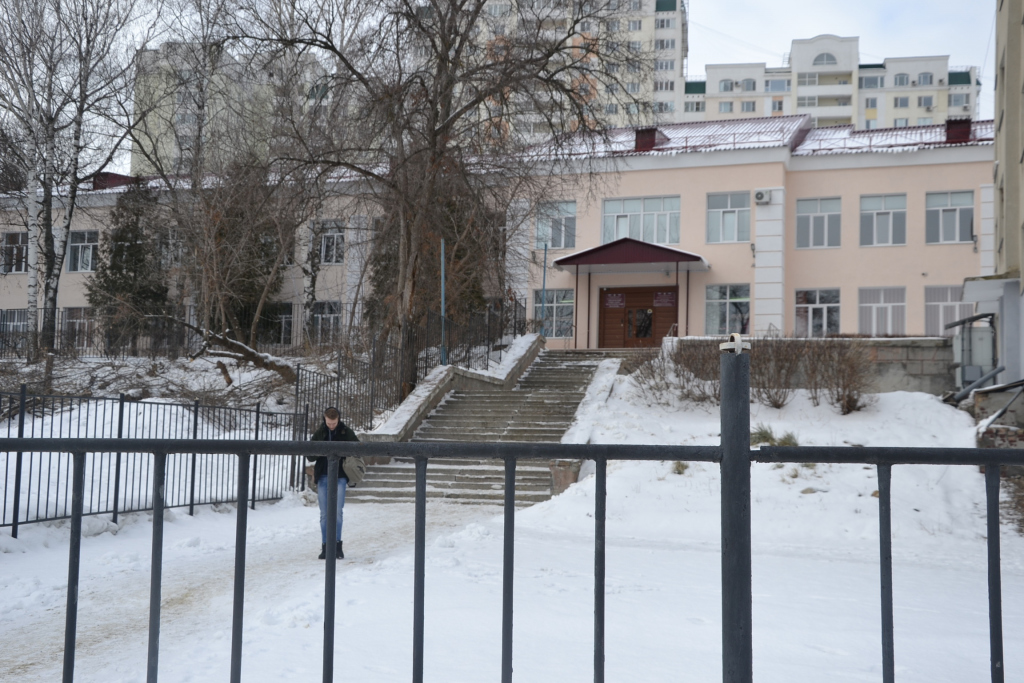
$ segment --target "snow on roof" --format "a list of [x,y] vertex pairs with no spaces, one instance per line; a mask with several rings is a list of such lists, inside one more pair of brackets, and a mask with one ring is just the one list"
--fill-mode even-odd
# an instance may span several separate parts
[[970,139],[957,142],[947,142],[945,124],[900,128],[865,130],[854,130],[852,125],[817,128],[811,130],[794,152],[794,156],[861,153],[886,153],[911,152],[930,148],[989,145],[994,142],[994,121],[972,121]]
[[598,154],[610,156],[653,155],[672,155],[682,153],[780,147],[792,147],[810,127],[810,119],[805,115],[785,116],[697,122],[659,125],[656,130],[665,137],[652,150],[635,150],[636,128],[619,128],[608,131],[608,143],[599,146]]

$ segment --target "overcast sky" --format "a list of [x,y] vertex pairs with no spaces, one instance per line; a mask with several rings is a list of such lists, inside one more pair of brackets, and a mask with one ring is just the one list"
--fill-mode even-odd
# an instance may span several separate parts
[[770,67],[782,66],[783,53],[789,52],[792,40],[829,33],[844,36],[860,36],[861,63],[881,62],[886,57],[949,55],[951,66],[979,66],[982,76],[981,118],[993,118],[994,26],[997,0],[689,0],[690,17],[688,78],[695,80],[703,76],[705,63],[764,62]]

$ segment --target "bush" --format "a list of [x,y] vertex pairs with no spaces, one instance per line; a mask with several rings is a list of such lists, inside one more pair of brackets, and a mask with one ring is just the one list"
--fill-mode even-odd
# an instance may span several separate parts
[[867,407],[871,402],[868,393],[872,365],[870,357],[866,348],[847,339],[832,338],[820,341],[821,350],[819,371],[824,379],[821,383],[824,390],[826,400],[844,416]]
[[751,389],[755,399],[760,403],[778,409],[783,408],[790,400],[796,387],[796,378],[805,344],[802,340],[788,339],[780,337],[777,332],[770,332],[750,345]]
[[676,400],[686,400],[698,403],[712,403],[716,405],[720,402],[720,368],[718,339],[679,340],[670,351],[657,350],[646,355],[632,374],[642,394],[652,403],[669,404]]

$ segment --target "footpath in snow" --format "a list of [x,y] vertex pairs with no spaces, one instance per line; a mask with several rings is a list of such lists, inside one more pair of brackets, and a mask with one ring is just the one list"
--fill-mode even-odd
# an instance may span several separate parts
[[[859,465],[800,467],[756,464],[752,471],[754,658],[757,681],[878,681],[881,676],[877,498],[874,468]],[[609,465],[607,541],[607,677],[617,681],[713,681],[721,678],[718,467],[693,463],[680,474],[673,463],[617,463]],[[988,630],[983,476],[974,467],[893,467],[893,539],[897,678],[901,683],[984,680],[988,678]],[[517,681],[590,682],[592,675],[594,480],[591,475],[556,498],[516,513],[515,674]],[[323,563],[314,559],[320,542],[316,510],[295,496],[250,513],[243,674],[244,681],[288,681],[319,677],[323,620]],[[500,676],[502,525],[498,509],[430,503],[428,509],[425,677],[431,681],[475,683]],[[412,505],[364,505],[346,507],[345,548],[349,558],[338,566],[337,679],[365,682],[408,681],[411,671]],[[164,612],[161,643],[161,681],[223,681],[228,673],[234,520],[233,507],[202,508],[194,519],[175,511],[166,524]],[[100,518],[87,521],[91,535],[84,539],[79,638],[78,681],[144,681],[150,528],[145,515],[130,515],[115,535]],[[21,540],[0,533],[0,678],[28,682],[57,680],[60,671],[67,548],[66,525],[23,526]],[[752,425],[768,424],[777,435],[791,430],[802,445],[973,446],[972,418],[927,395],[896,392],[859,413],[844,417],[799,395],[783,411],[752,404]],[[646,406],[612,365],[599,371],[567,441],[601,443],[718,444],[718,409]],[[1002,536],[1006,681],[1024,679],[1024,541],[1006,524]]]

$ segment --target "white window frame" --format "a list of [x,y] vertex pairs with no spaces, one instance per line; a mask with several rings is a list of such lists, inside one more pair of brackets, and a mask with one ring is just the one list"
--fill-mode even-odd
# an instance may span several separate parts
[[689,113],[704,112],[706,111],[705,101],[688,101],[684,103],[684,111]]
[[865,99],[865,109],[877,109],[877,97],[869,97]]
[[974,242],[974,191],[955,191],[951,192],[926,192],[926,204],[925,239],[926,244],[962,244]]
[[[750,305],[750,284],[716,284],[705,286],[705,335],[716,336],[737,332],[741,334],[748,334],[751,316]],[[711,329],[711,324],[713,320],[718,323],[715,329]],[[723,288],[725,296],[720,298]],[[714,314],[712,319],[712,310]]]
[[970,106],[970,93],[950,93],[948,97],[948,106],[953,107],[959,107]]
[[933,125],[934,121],[933,117],[918,117],[916,125],[919,126],[926,126]]
[[642,20],[628,20],[628,30],[632,32],[641,31],[642,29]]
[[8,274],[13,273],[27,273],[28,231],[3,232],[0,244],[0,273]]
[[626,83],[626,89],[627,93],[635,94],[640,92],[640,83],[637,81],[631,81]]
[[806,249],[841,248],[841,198],[837,197],[825,198],[797,199],[797,210],[796,249]]
[[970,316],[974,314],[974,304],[961,302],[962,292],[962,285],[952,285],[948,286],[925,286],[925,335],[937,337],[942,336],[951,337],[956,333],[954,329],[945,329],[946,325]]
[[534,289],[534,295],[533,320],[539,322],[540,331],[547,339],[562,338],[572,338],[574,333],[574,290],[570,288],[544,289]]
[[798,96],[797,101],[797,108],[814,107],[818,106],[818,96]]
[[918,107],[934,107],[934,97],[930,95],[926,96],[918,96]]
[[894,108],[909,108],[909,96],[898,96],[893,98],[893,104]]
[[658,51],[667,51],[676,49],[676,39],[656,39],[654,42],[654,49]]
[[756,92],[756,85],[757,81],[752,78],[745,78],[740,83],[740,90],[744,92]]
[[884,84],[885,78],[883,74],[882,76],[860,76],[858,86],[859,89],[880,89],[885,87]]
[[919,74],[916,82],[918,86],[928,86],[933,85],[933,74],[930,72],[923,72]]
[[674,112],[674,102],[658,101],[652,103],[652,109],[654,113],[670,113]]
[[537,249],[543,249],[546,242],[549,249],[571,249],[576,247],[576,202],[571,200],[545,202],[538,204],[536,215],[536,235],[535,244]]
[[819,82],[819,77],[817,73],[798,73],[798,86],[816,86]]
[[784,100],[780,99],[772,99],[772,112],[784,112]]
[[764,92],[791,92],[791,79],[765,79],[765,85]]
[[669,81],[654,81],[654,91],[659,92],[673,92],[675,89],[675,80]]
[[[906,194],[902,193],[888,194],[864,195],[860,196],[860,237],[859,242],[861,247],[906,246],[907,219],[906,210]],[[903,241],[894,241],[901,233]],[[870,241],[865,240],[870,233]],[[881,204],[876,209],[874,204]]]
[[910,78],[909,74],[904,73],[894,74],[893,81],[893,87],[906,87],[910,85]]
[[878,119],[865,119],[865,129],[869,130],[878,129]]
[[618,115],[618,103],[606,103],[604,109],[605,114],[610,115]]
[[741,112],[746,113],[756,113],[756,101],[741,101]]
[[637,197],[604,200],[601,243],[605,244],[626,237],[654,244],[678,244],[680,237],[680,197],[676,195],[663,196]]
[[312,306],[310,317],[309,334],[314,345],[335,343],[339,340],[341,331],[344,326],[344,317],[345,313],[343,304],[339,301],[315,301]]
[[[751,228],[750,223],[750,192],[727,192],[725,193],[711,193],[707,194],[706,240],[707,244],[728,243],[745,243],[750,241]],[[719,204],[718,199],[726,197],[726,205],[712,207],[712,203]],[[726,239],[726,231],[732,232],[731,239]]]
[[733,113],[733,101],[719,101],[719,113]]
[[320,235],[319,255],[320,265],[340,265],[344,264],[345,242],[345,227],[340,220],[332,219],[318,221],[317,229]]
[[655,29],[670,29],[675,28],[675,18],[655,18]]
[[719,81],[719,92],[733,92],[734,86],[734,81],[731,79],[724,79]]
[[812,63],[813,66],[832,66],[838,63],[836,58],[832,53],[824,52],[817,55],[814,59]]
[[95,230],[90,231],[76,230],[70,232],[69,237],[67,259],[67,272],[95,272],[98,253],[99,232]]
[[909,127],[909,118],[902,117],[894,119],[894,128],[904,128]]
[[858,292],[858,334],[872,337],[893,336],[904,336],[906,332],[906,287],[874,287],[872,288],[860,288]]
[[841,292],[840,288],[796,289],[795,317],[794,336],[802,338],[818,338],[838,335],[840,331],[840,322]]
[[670,59],[664,60],[660,59],[655,61],[654,67],[656,71],[675,71],[675,59]]

